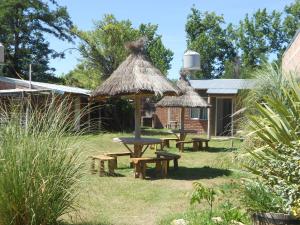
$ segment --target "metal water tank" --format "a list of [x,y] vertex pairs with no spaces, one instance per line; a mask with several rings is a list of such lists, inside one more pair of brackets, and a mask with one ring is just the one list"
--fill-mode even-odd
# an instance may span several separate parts
[[190,50],[189,50],[185,52],[183,59],[183,68],[187,70],[200,70],[200,54],[194,51]]
[[0,42],[0,63],[4,63],[4,47]]

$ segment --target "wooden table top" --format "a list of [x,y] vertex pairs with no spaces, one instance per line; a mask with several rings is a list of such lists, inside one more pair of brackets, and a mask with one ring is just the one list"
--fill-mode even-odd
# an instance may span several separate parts
[[176,129],[178,130],[172,130],[169,132],[173,133],[188,134],[188,133],[193,134],[199,132],[196,130],[180,130]]
[[156,144],[160,144],[162,142],[161,139],[155,138],[138,138],[138,139],[134,137],[122,137],[118,138],[113,138],[114,143],[115,142],[118,142],[126,144],[138,144],[145,145]]

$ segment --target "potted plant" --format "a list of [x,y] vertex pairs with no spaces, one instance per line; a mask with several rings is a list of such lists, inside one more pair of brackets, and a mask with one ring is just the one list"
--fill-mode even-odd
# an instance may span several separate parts
[[[251,131],[249,136],[260,140],[263,145],[248,151],[252,157],[246,166],[248,170],[258,177],[259,181],[254,181],[258,183],[245,182],[244,196],[248,201],[251,194],[253,203],[248,205],[253,212],[252,218],[255,225],[268,224],[300,224],[299,218],[300,214],[300,137],[300,90],[299,86],[293,78],[284,80],[285,85],[281,85],[276,93],[272,92],[264,96],[255,103],[255,112],[248,115]],[[261,207],[253,207],[255,205]]]

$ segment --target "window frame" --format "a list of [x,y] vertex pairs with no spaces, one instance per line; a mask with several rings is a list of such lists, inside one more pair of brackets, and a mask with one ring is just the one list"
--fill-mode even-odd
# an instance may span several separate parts
[[[195,120],[208,121],[208,110],[207,113],[207,117],[206,119],[200,118],[200,110],[202,109],[209,110],[206,108],[196,107],[198,108],[190,108],[190,118],[191,120]],[[193,109],[197,109],[199,110],[198,112],[198,116],[197,118],[193,117],[192,116],[192,111]],[[203,97],[203,100],[204,98],[207,102],[208,98],[209,97]]]

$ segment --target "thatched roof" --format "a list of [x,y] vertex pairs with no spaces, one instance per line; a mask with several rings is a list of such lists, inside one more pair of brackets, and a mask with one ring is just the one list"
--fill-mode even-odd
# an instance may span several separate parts
[[128,44],[127,47],[132,53],[127,57],[125,61],[121,63],[119,67],[112,73],[110,77],[106,80],[92,93],[92,97],[105,97],[112,96],[131,95],[140,94],[147,95],[145,94],[156,95],[178,95],[178,89],[169,81],[163,76],[161,72],[148,61],[144,53],[144,49],[145,39],[139,39],[138,41]]
[[161,99],[156,105],[156,107],[186,107],[190,108],[203,107],[212,107],[201,97],[200,97],[198,93],[191,87],[189,82],[186,77],[186,75],[181,74],[181,76],[177,83],[177,85],[179,88],[182,94],[181,96],[167,96]]

